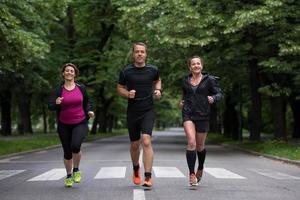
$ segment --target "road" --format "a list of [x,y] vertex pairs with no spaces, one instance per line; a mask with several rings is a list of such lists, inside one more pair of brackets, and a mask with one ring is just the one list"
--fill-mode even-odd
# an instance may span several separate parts
[[120,136],[98,140],[90,143],[83,143],[83,155],[80,169],[84,175],[81,183],[75,185],[71,188],[64,188],[63,183],[65,173],[62,160],[62,148],[57,148],[25,154],[0,160],[0,200],[59,200],[63,199],[90,200],[167,200],[189,200],[193,199],[210,200],[284,200],[300,200],[300,168],[296,166],[258,156],[248,154],[243,152],[212,144],[206,144],[207,153],[204,176],[199,187],[195,190],[191,190],[188,186],[188,171],[185,158],[185,149],[186,141],[182,129],[171,129],[167,131],[158,131],[153,133],[153,145],[155,153],[153,170],[154,186],[151,190],[144,190],[138,186],[134,186],[131,181],[132,169],[129,153],[129,141],[128,136]]

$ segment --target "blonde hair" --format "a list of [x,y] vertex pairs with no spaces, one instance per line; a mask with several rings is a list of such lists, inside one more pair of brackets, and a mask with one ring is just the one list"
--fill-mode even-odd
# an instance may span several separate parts
[[132,50],[132,52],[134,52],[135,46],[139,45],[140,46],[144,46],[147,53],[147,45],[145,43],[141,42],[135,42],[137,43],[133,43]]

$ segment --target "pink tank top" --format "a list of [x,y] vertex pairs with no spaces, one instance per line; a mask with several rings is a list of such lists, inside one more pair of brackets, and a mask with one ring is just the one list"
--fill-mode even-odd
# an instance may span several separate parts
[[59,116],[59,121],[65,124],[76,124],[84,120],[86,116],[85,115],[83,108],[83,96],[78,86],[74,86],[76,87],[72,90],[68,90],[63,87],[61,98],[62,96],[63,98],[61,105],[61,110]]

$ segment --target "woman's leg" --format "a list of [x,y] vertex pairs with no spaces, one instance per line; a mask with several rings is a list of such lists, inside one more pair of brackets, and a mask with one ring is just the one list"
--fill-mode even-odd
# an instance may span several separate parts
[[64,153],[64,163],[66,170],[67,175],[68,175],[72,174],[72,159],[71,142],[71,135],[72,137],[71,127],[67,125],[59,123],[58,126],[58,130],[59,138],[60,138]]
[[74,169],[78,170],[81,158],[81,145],[85,138],[88,132],[88,127],[87,123],[82,123],[77,125],[73,128],[72,135],[72,143],[71,145],[73,157],[73,165]]
[[195,153],[196,147],[196,135],[195,126],[193,122],[191,121],[185,121],[183,124],[187,140],[187,145],[186,156],[187,162],[189,169],[190,174],[194,174],[195,173],[194,170],[196,159],[196,151]]

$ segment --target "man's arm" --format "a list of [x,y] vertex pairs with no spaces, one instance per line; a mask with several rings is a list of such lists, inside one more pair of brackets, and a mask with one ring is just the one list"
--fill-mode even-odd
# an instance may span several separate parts
[[161,97],[162,93],[161,79],[159,78],[158,80],[154,82],[154,94],[157,99],[159,99]]
[[125,85],[117,84],[117,91],[119,95],[127,98],[134,98],[135,96],[135,92],[137,91],[133,90],[128,91]]
[[154,90],[160,90],[161,91],[162,90],[161,83],[161,79],[159,78],[158,80],[154,82]]
[[126,87],[125,85],[117,84],[117,91],[119,95],[127,98],[129,97],[129,92]]

